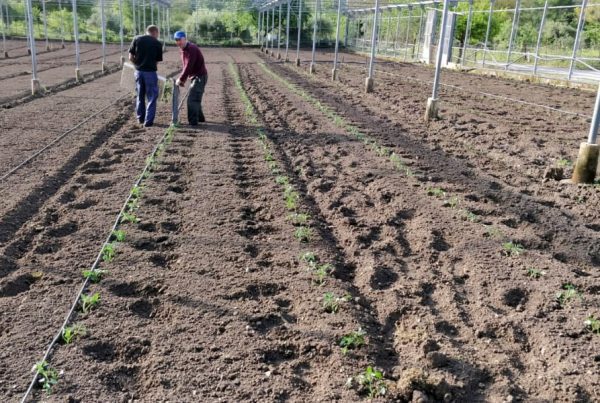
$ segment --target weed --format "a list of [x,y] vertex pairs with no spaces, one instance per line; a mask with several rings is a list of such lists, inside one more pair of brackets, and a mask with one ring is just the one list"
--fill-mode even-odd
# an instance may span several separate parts
[[534,279],[538,279],[542,277],[545,273],[545,272],[539,269],[533,268],[528,268],[526,274],[529,278]]
[[600,334],[600,319],[596,318],[592,315],[590,315],[584,322],[585,326],[593,333],[598,334]]
[[114,230],[112,234],[113,238],[118,242],[124,242],[126,238],[126,234],[124,230]]
[[303,225],[307,223],[309,221],[310,217],[308,214],[304,213],[293,213],[289,215],[288,214],[288,219],[295,225]]
[[582,299],[582,295],[573,284],[567,283],[562,286],[563,291],[557,292],[556,299],[560,306],[563,307],[569,303],[576,298]]
[[116,255],[116,251],[114,243],[106,243],[102,249],[102,259],[105,263],[109,263],[113,260]]
[[365,371],[354,377],[349,378],[346,384],[349,387],[353,387],[355,382],[360,394],[365,394],[370,398],[384,397],[387,392],[387,386],[384,380],[383,373],[380,371],[375,369],[371,366],[368,366]]
[[308,251],[303,253],[299,256],[299,260],[308,264],[312,267],[318,262],[318,259],[315,253],[311,251]]
[[570,159],[564,158],[560,158],[557,162],[557,166],[563,168],[569,167],[572,166],[572,162]]
[[85,314],[89,312],[93,309],[99,304],[100,300],[100,295],[99,293],[96,293],[92,294],[82,294],[80,300],[80,305],[83,313]]
[[139,223],[140,221],[138,217],[135,214],[127,212],[123,212],[120,222],[123,223]]
[[333,267],[329,264],[328,263],[326,264],[318,265],[318,264],[314,266],[314,273],[315,277],[314,281],[317,285],[322,286],[326,283],[326,279],[329,274],[333,271]]
[[96,283],[100,282],[100,281],[104,275],[108,273],[108,270],[97,269],[95,270],[84,270],[83,272],[83,276],[91,281],[91,282]]
[[502,244],[503,251],[506,256],[516,257],[524,253],[525,249],[523,246],[517,243],[513,243],[511,240],[511,242],[507,242]]
[[443,189],[439,188],[428,188],[427,190],[427,194],[430,195],[440,198],[443,197],[445,197],[446,193]]
[[35,364],[34,369],[40,377],[41,376],[38,380],[44,390],[48,395],[51,394],[52,387],[58,383],[58,374],[56,370],[50,367],[46,361],[42,361]]
[[301,226],[295,229],[294,237],[300,241],[301,242],[307,243],[311,241],[313,234],[313,232],[311,228],[306,226]]
[[84,337],[87,333],[86,328],[80,324],[76,324],[72,326],[65,327],[62,332],[62,338],[65,344],[70,344],[77,337]]
[[347,354],[348,350],[352,350],[357,349],[364,345],[365,345],[365,338],[366,332],[359,328],[358,331],[354,331],[351,333],[342,337],[339,342],[343,355]]
[[283,176],[279,175],[280,176],[276,176],[275,181],[277,184],[283,186],[288,185],[289,181],[289,179],[287,176]]

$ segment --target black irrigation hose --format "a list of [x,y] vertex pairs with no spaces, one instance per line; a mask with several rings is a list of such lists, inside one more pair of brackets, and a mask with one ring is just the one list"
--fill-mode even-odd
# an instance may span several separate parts
[[[62,336],[64,330],[76,309],[81,296],[91,281],[87,276],[77,294],[71,307],[65,318],[64,322],[48,346],[43,357],[39,362],[46,362],[53,348]],[[89,271],[95,271],[102,257],[105,246],[109,244],[114,232],[118,226],[122,216],[126,209],[128,204],[132,197],[131,191],[123,204],[108,235],[103,244],[95,260]],[[169,134],[169,129],[167,129],[150,154],[143,171],[135,182],[132,188],[138,187],[152,163],[151,159],[155,156],[159,148]],[[31,382],[22,399],[21,403],[25,402],[38,380],[39,372],[36,370]],[[185,94],[184,99],[188,96],[189,90]]]
[[117,102],[129,95],[129,93],[127,93],[116,99],[116,100],[99,111],[89,116],[85,119],[70,129],[60,135],[55,139],[44,147],[32,155],[24,161],[10,170],[0,178],[0,182],[4,181],[7,178],[15,172],[24,166],[44,152],[46,150],[61,140],[66,136],[86,123],[90,120],[111,107]]

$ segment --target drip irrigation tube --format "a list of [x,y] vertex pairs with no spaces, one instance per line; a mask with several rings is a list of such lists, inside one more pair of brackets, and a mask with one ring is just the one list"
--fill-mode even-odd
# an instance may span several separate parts
[[39,150],[24,161],[10,170],[0,178],[0,182],[4,181],[7,178],[15,172],[30,162],[62,139],[69,134],[80,127],[87,122],[108,109],[113,106],[115,103],[128,96],[130,94],[124,94],[113,102],[105,107],[99,111],[89,116],[82,121],[73,127],[69,129],[60,135],[51,142],[41,149]]
[[[89,277],[86,278],[76,295],[72,305],[64,320],[62,325],[59,330],[51,341],[42,358],[39,362],[44,362],[48,360],[53,348],[62,336],[63,331],[69,322],[71,317],[75,311],[82,294],[90,283]],[[128,204],[132,197],[131,191],[123,204],[104,242],[97,255],[95,260],[90,269],[92,271],[96,270],[102,258],[103,251],[106,245],[109,244],[114,232],[118,226]],[[31,382],[21,400],[21,403],[25,403],[28,397],[38,380],[39,372],[36,370]],[[139,186],[152,163],[148,158],[143,170],[131,188]],[[168,128],[155,146],[149,156],[153,158],[169,133]],[[189,90],[183,98],[187,97]]]

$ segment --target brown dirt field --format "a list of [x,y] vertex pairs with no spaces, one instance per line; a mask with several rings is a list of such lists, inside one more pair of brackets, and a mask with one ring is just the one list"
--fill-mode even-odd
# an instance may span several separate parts
[[[204,49],[210,75],[204,105],[208,122],[196,128],[180,127],[144,186],[137,215],[141,222],[121,226],[127,235],[102,282],[88,289],[101,294],[100,307],[86,315],[77,312],[72,321],[85,325],[88,334],[69,345],[57,345],[49,361],[61,374],[51,396],[36,388],[35,401],[357,401],[366,398],[344,384],[370,364],[383,371],[389,391],[376,401],[599,401],[600,338],[583,325],[589,315],[600,316],[600,219],[598,186],[575,186],[542,176],[562,158],[574,159],[579,142],[586,138],[587,119],[447,88],[442,93],[442,119],[427,125],[421,122],[431,86],[400,78],[410,76],[425,82],[433,73],[425,67],[386,63],[378,67],[375,93],[363,93],[364,71],[358,56],[345,54],[339,82],[330,82],[330,67],[321,62],[315,75],[252,50]],[[160,106],[160,126],[145,131],[136,127],[130,100],[119,103],[0,185],[6,195],[0,207],[0,399],[18,402],[30,382],[30,370],[58,329],[82,281],[81,270],[90,267],[149,151],[164,131],[170,117],[167,104]],[[2,141],[2,172],[95,109],[107,105],[121,94],[113,74],[0,112],[1,130],[12,130]],[[594,96],[584,92],[443,72],[443,83],[587,114]],[[308,212],[312,238],[308,244],[297,241],[282,192],[265,158],[256,126],[247,116],[228,64],[234,63],[279,169],[299,193],[298,212]],[[325,106],[402,159],[401,171],[384,154],[376,152],[321,110]],[[334,270],[321,287],[299,255],[310,250]],[[339,345],[342,335],[363,328],[367,344],[344,355]],[[335,314],[323,311],[323,294],[352,295]],[[305,91],[302,97],[260,67],[264,62],[277,75]],[[556,296],[568,282],[580,293],[560,304]],[[523,245],[521,253],[508,254],[502,246],[509,241]],[[177,70],[177,52],[172,51],[165,65]],[[528,269],[540,270],[540,278],[527,277]],[[35,130],[42,119],[50,130]],[[322,107],[306,100],[311,95]],[[22,116],[37,116],[27,123]]]

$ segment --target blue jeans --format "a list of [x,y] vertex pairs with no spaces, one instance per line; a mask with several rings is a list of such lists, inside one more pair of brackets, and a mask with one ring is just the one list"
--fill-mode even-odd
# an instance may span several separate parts
[[[135,70],[135,76],[137,97],[136,100],[136,113],[139,123],[153,124],[156,112],[156,105],[159,93],[158,86],[158,79],[157,72],[148,72]],[[145,102],[147,97],[148,102],[147,109]]]

